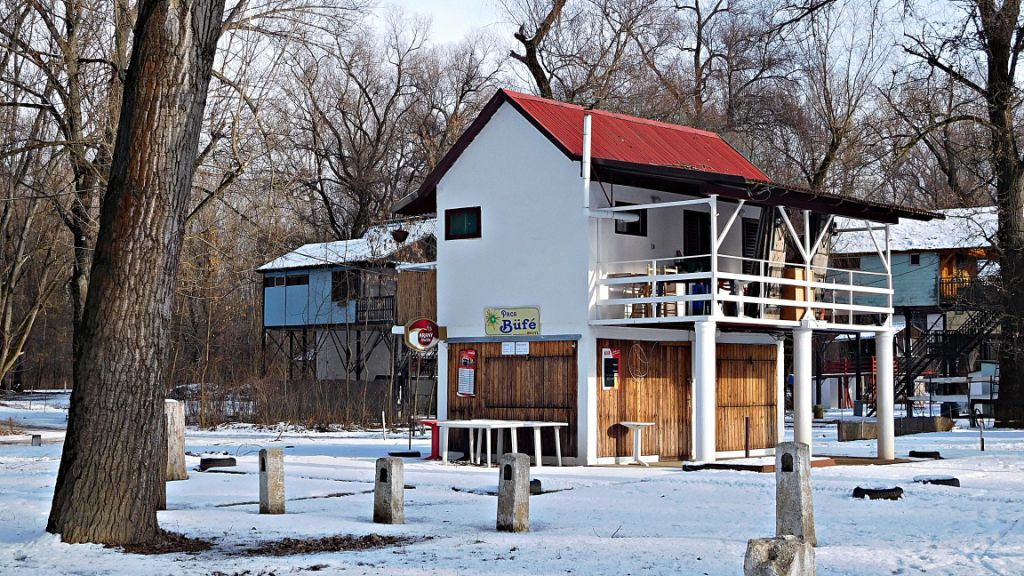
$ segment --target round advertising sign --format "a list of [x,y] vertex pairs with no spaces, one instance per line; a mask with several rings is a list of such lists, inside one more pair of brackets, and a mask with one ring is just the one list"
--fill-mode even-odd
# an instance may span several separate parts
[[439,330],[437,324],[431,320],[426,318],[419,318],[411,321],[405,325],[405,342],[408,347],[414,350],[421,351],[425,351],[434,347],[438,344],[440,337]]

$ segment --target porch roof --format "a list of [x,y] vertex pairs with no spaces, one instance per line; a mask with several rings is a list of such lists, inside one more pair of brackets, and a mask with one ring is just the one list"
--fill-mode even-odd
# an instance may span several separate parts
[[713,194],[763,205],[780,205],[894,224],[900,218],[927,220],[937,216],[924,211],[845,197],[771,182],[767,176],[718,135],[711,132],[598,110],[587,110],[580,106],[499,89],[479,115],[424,181],[417,191],[398,202],[392,210],[402,214],[423,214],[436,212],[436,186],[497,110],[505,103],[510,104],[572,161],[580,161],[582,157],[582,131],[584,114],[591,113],[593,121],[592,162],[592,179],[682,194]]

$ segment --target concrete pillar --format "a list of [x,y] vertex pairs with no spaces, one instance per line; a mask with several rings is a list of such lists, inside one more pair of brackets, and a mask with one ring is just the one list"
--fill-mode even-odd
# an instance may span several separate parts
[[793,398],[794,428],[794,441],[808,445],[809,451],[812,446],[812,421],[813,417],[812,406],[812,360],[813,356],[812,343],[813,330],[805,325],[793,330],[794,385]]
[[894,332],[889,329],[882,332],[876,333],[876,404],[877,426],[877,458],[884,460],[891,460],[895,459],[894,430],[894,390],[893,367],[893,348]]
[[785,440],[785,385],[786,381],[784,339],[780,337],[776,342],[776,380],[777,384],[776,399],[776,444]]
[[283,450],[279,448],[272,449],[261,449],[259,453],[260,512],[260,514],[285,514],[285,494],[284,481]]
[[776,451],[776,514],[777,536],[798,536],[812,546],[816,546],[816,538],[813,508],[813,499],[810,481],[811,464],[809,447],[801,443],[786,442],[778,444]]
[[577,401],[579,406],[577,424],[578,452],[578,462],[593,465],[597,464],[598,452],[598,405],[599,375],[595,358],[599,358],[600,353],[596,348],[596,337],[583,337],[577,344],[577,362],[578,384]]
[[528,455],[517,453],[512,453],[501,456],[499,468],[499,485],[496,527],[498,531],[515,532],[524,532],[529,531],[529,505],[530,489],[529,475],[530,459]]
[[388,524],[405,524],[404,507],[404,461],[400,458],[394,457],[378,458],[376,464],[373,521],[377,523]]
[[694,408],[695,447],[694,456],[696,461],[713,462],[716,458],[716,342],[716,321],[696,321],[695,326],[695,340],[693,352]]
[[167,439],[167,462],[166,481],[175,481],[188,479],[185,462],[185,408],[184,404],[175,400],[165,400],[165,415]]

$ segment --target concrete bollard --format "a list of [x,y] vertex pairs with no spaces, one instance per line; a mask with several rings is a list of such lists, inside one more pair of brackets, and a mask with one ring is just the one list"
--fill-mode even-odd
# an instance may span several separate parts
[[405,524],[404,507],[404,463],[401,458],[393,457],[376,459],[376,467],[373,520],[375,523],[390,524]]
[[260,508],[260,514],[285,514],[285,494],[284,479],[283,450],[279,448],[272,449],[261,449],[259,453]]
[[800,537],[811,546],[816,546],[816,537],[814,524],[813,501],[810,483],[810,450],[806,444],[793,442],[779,443],[776,449],[776,476],[777,488],[776,501],[777,537],[790,535]]
[[815,554],[813,546],[796,536],[787,535],[774,538],[753,539],[748,541],[744,563],[744,576],[815,576],[816,572],[815,563]]
[[496,527],[498,531],[515,532],[524,532],[529,531],[529,502],[530,492],[529,471],[530,459],[528,455],[516,453],[503,455],[500,460],[497,517]]
[[185,409],[184,404],[175,400],[165,400],[165,415],[167,439],[167,462],[166,481],[188,480],[185,461]]
[[31,437],[31,445],[34,446],[41,446],[42,444],[42,439],[41,435],[37,434],[33,434]]

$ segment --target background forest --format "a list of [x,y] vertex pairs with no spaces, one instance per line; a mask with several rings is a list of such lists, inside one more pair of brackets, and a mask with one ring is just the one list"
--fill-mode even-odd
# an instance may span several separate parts
[[[432,41],[428,19],[365,0],[229,0],[201,136],[173,323],[171,384],[251,385],[260,379],[260,284],[254,268],[303,243],[353,238],[390,218],[390,205],[416,188],[499,86],[581,104],[718,132],[775,180],[818,190],[925,208],[993,204],[989,109],[975,88],[985,86],[987,64],[975,2],[735,0],[494,0],[512,35],[481,31],[449,44]],[[136,10],[130,0],[0,0],[0,377],[6,389],[69,387],[78,321],[82,316],[100,207],[110,164]]]

